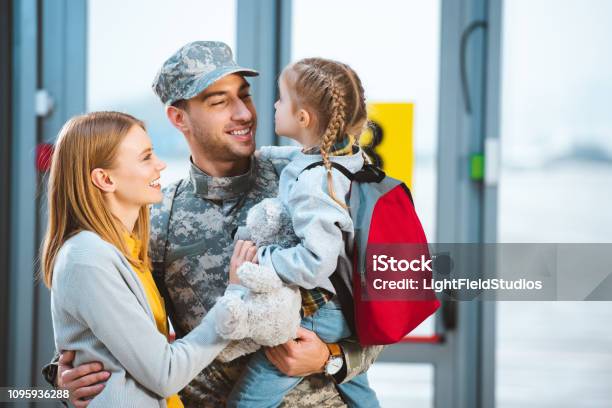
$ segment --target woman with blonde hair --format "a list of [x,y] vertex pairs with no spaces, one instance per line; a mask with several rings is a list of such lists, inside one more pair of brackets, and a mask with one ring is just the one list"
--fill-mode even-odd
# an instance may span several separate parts
[[[159,181],[161,171],[167,166],[155,156],[143,123],[130,115],[117,112],[95,112],[73,118],[66,123],[60,133],[54,151],[48,185],[48,227],[43,246],[42,265],[44,281],[51,291],[51,304],[56,350],[76,350],[75,365],[91,361],[100,361],[111,374],[102,391],[89,403],[89,407],[183,407],[176,393],[191,381],[228,344],[216,334],[215,325],[232,324],[223,320],[224,310],[214,306],[199,325],[186,336],[172,343],[168,342],[169,327],[163,300],[151,275],[148,256],[149,214],[148,205],[162,200]],[[238,264],[255,256],[255,248],[250,244],[236,245],[233,258]],[[239,285],[232,267],[227,292],[243,296],[246,289]]]

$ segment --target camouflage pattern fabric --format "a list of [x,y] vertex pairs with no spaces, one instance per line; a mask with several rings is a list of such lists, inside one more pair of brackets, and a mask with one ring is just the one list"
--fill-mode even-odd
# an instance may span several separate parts
[[197,95],[221,77],[234,73],[239,73],[245,76],[257,76],[258,72],[252,69],[241,67],[234,62],[232,52],[229,46],[222,42],[208,41],[194,41],[182,47],[166,60],[156,75],[152,85],[153,91],[165,105],[170,105],[178,100],[189,99]]
[[[151,209],[151,258],[153,262],[153,273],[161,293],[165,299],[167,309],[178,337],[192,330],[200,321],[224,292],[229,280],[229,262],[233,248],[232,232],[245,223],[247,211],[264,198],[276,196],[278,188],[278,175],[285,164],[281,161],[265,161],[253,158],[247,174],[234,177],[214,178],[205,174],[192,164],[189,177],[181,181],[176,188],[165,188],[163,201]],[[225,407],[225,399],[239,376],[247,360],[247,356],[228,363],[215,361],[200,373],[180,394],[186,407]],[[309,376],[286,396],[282,407],[341,407],[345,406],[331,380],[323,375]],[[347,374],[343,381],[347,381],[368,368],[381,351],[378,347],[361,348],[357,343],[341,342],[347,364]],[[165,240],[167,224],[167,245]]]
[[378,356],[383,351],[384,346],[371,346],[364,348],[358,343],[353,341],[345,340],[340,343],[344,354],[347,371],[345,379],[342,381],[343,383],[360,374],[372,365]]

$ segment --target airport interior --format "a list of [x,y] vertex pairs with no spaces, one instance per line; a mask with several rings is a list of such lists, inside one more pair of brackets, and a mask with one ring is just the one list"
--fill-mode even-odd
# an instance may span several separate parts
[[[40,371],[53,357],[55,348],[49,290],[40,279],[40,247],[46,228],[46,184],[52,147],[63,124],[72,116],[91,111],[114,110],[130,113],[145,122],[157,154],[168,164],[161,178],[162,187],[187,176],[190,166],[189,149],[183,137],[167,120],[164,108],[150,88],[161,63],[184,44],[198,40],[221,40],[230,46],[239,65],[259,70],[260,76],[248,79],[258,114],[256,146],[292,144],[273,130],[278,77],[285,65],[304,57],[319,56],[348,63],[362,78],[373,128],[365,136],[385,173],[408,185],[429,244],[516,245],[503,252],[521,258],[523,249],[552,248],[558,263],[564,251],[592,251],[602,254],[604,274],[582,294],[555,295],[546,298],[444,299],[439,310],[398,343],[386,346],[367,374],[382,407],[411,408],[579,408],[612,407],[612,263],[608,263],[612,238],[612,51],[611,0],[176,0],[3,0],[0,4],[0,350],[0,388],[49,388]],[[571,271],[576,287],[594,270],[586,264]],[[470,265],[475,276],[483,276],[493,260],[480,258]],[[41,400],[12,402],[12,406],[47,407],[57,403]],[[563,267],[530,271],[547,280]]]

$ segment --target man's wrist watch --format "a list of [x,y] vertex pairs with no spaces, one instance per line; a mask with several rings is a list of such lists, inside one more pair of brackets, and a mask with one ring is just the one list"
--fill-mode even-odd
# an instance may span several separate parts
[[330,354],[329,358],[325,365],[324,370],[326,375],[332,376],[338,373],[342,368],[344,364],[344,359],[342,351],[340,346],[336,343],[330,343],[326,344],[329,350]]

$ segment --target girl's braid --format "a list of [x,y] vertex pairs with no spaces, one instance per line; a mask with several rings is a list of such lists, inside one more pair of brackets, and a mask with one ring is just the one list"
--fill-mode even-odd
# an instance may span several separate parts
[[346,115],[346,104],[344,94],[333,78],[324,73],[322,73],[328,86],[328,89],[331,97],[330,118],[328,125],[322,137],[321,145],[320,149],[324,165],[327,170],[327,182],[330,195],[335,201],[343,207],[347,208],[344,202],[338,199],[335,194],[333,186],[332,173],[332,167],[329,155],[334,144],[343,134],[345,129]]

